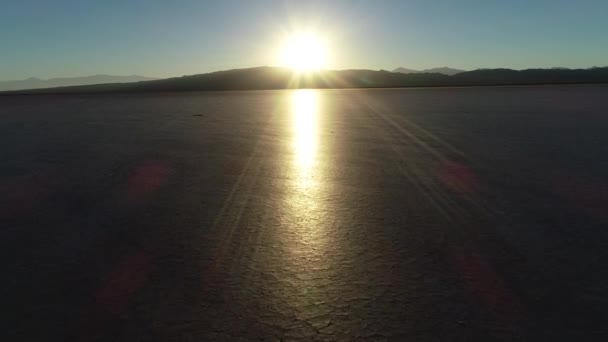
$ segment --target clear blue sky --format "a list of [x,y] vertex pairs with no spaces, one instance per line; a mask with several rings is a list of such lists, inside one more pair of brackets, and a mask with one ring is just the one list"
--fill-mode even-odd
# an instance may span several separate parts
[[416,1],[314,1],[203,1],[111,0],[99,1],[39,0],[3,0],[0,9],[0,80],[17,79],[35,76],[43,78],[81,76],[101,73],[119,75],[136,74],[158,77],[178,76],[232,68],[276,64],[278,46],[281,33],[295,28],[312,27],[330,41],[330,67],[336,69],[356,68],[391,69],[400,66],[417,69],[440,66],[468,69],[495,67],[525,68],[536,67],[588,67],[596,65],[608,65],[608,0],[581,0],[439,1],[424,0]]

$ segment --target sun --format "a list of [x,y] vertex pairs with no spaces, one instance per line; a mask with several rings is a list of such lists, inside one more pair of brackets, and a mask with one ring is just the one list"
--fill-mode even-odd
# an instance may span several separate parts
[[288,67],[300,72],[305,72],[323,69],[327,67],[327,45],[325,40],[317,35],[312,33],[297,33],[289,36],[286,40],[283,46],[281,60],[283,66]]

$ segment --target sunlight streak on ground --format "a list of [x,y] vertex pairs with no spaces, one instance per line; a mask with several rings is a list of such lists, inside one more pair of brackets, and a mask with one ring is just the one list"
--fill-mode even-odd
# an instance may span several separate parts
[[305,178],[310,175],[312,169],[315,165],[318,146],[318,113],[319,109],[318,96],[316,90],[303,89],[294,92],[292,102],[293,130],[294,138],[293,145],[295,156],[296,166],[300,175]]
[[292,169],[293,181],[288,200],[291,215],[293,220],[302,223],[297,225],[298,236],[297,240],[318,245],[318,240],[324,233],[319,231],[321,227],[317,223],[322,221],[323,208],[324,178],[321,161],[319,159],[319,138],[320,112],[321,106],[319,92],[315,90],[304,89],[294,91],[291,100],[291,119],[293,160]]

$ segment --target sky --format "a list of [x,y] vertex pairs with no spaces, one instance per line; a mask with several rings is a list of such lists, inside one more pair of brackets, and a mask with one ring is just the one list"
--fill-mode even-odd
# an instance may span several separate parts
[[504,67],[518,69],[542,67],[559,67],[582,68],[608,65],[608,0],[512,0],[508,1],[478,0],[443,1],[439,0],[299,1],[273,0],[254,1],[134,0],[76,1],[66,0],[2,0],[0,11],[0,80],[81,76],[97,74],[126,75],[136,74],[153,77],[171,77],[237,68],[279,64],[280,46],[288,33],[300,30],[312,30],[328,42],[328,69],[392,69],[399,67],[418,69],[445,66],[463,69]]

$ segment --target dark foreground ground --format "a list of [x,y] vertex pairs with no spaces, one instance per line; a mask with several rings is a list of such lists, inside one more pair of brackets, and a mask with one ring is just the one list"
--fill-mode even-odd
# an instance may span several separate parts
[[0,96],[0,203],[3,333],[5,341],[371,341],[606,340],[608,325],[608,86],[548,86],[536,87],[232,92],[126,95]]

